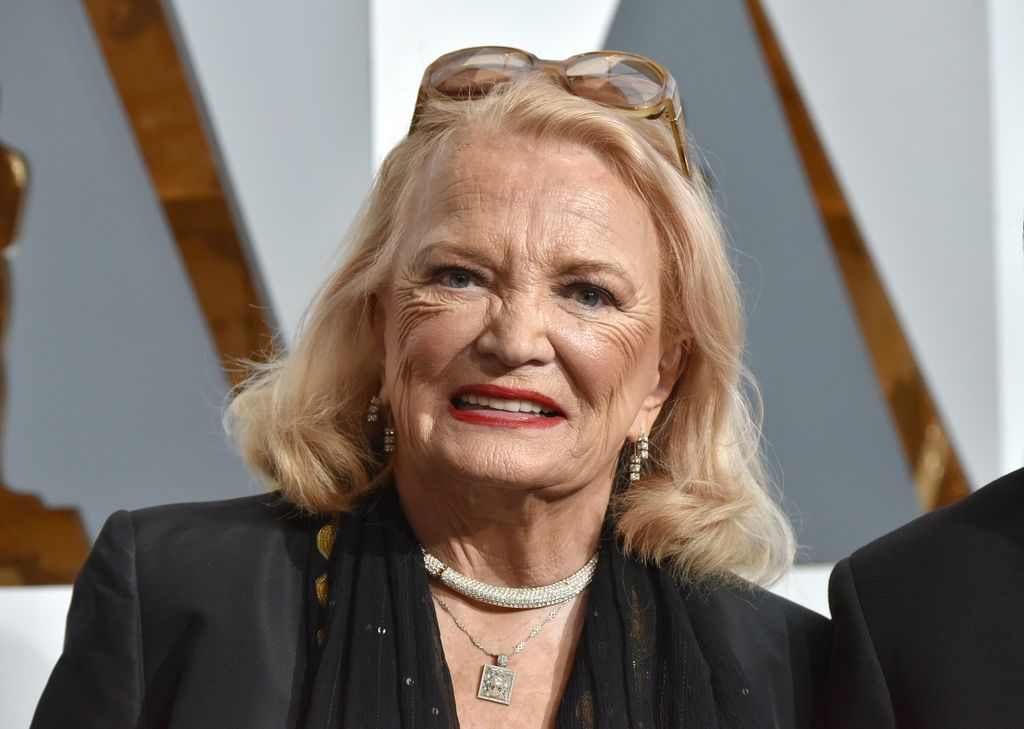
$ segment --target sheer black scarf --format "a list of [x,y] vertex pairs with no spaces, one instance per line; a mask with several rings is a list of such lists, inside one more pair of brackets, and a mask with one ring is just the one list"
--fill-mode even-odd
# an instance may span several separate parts
[[[419,546],[405,519],[394,486],[386,486],[340,520],[329,571],[330,588],[324,638],[306,726],[315,729],[456,729],[459,725],[452,688]],[[708,729],[757,726],[745,693],[743,673],[727,646],[716,644],[700,595],[682,586],[661,569],[640,564],[624,555],[607,529],[595,576],[590,588],[585,623],[557,715],[557,726],[592,729],[659,728]]]

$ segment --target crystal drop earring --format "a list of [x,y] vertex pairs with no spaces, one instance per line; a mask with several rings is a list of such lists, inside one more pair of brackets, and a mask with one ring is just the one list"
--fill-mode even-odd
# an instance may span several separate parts
[[638,439],[630,456],[629,461],[629,478],[631,482],[640,481],[642,467],[648,459],[649,455],[649,440],[648,436],[642,428],[641,430]]
[[385,454],[390,454],[394,453],[396,444],[396,432],[392,424],[391,415],[390,410],[386,414],[385,426],[383,432],[383,449]]

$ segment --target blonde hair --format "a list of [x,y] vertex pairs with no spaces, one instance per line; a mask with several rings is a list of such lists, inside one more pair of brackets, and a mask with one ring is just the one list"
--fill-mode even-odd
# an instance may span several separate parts
[[365,422],[366,405],[381,387],[368,308],[374,292],[382,287],[404,231],[405,213],[424,168],[457,138],[481,134],[519,135],[577,143],[596,151],[646,203],[660,236],[665,343],[681,345],[685,360],[683,371],[652,430],[650,471],[615,496],[612,506],[624,549],[641,559],[654,561],[691,580],[740,574],[761,582],[777,577],[791,564],[795,544],[789,522],[772,500],[760,461],[759,434],[742,391],[748,377],[742,365],[743,320],[736,279],[726,255],[724,239],[708,188],[700,179],[681,176],[673,140],[665,123],[630,117],[569,94],[538,74],[496,88],[488,97],[473,101],[437,101],[429,103],[415,130],[388,154],[350,234],[351,254],[328,278],[306,312],[293,351],[274,361],[256,366],[226,411],[225,421],[249,463],[293,503],[312,512],[331,513],[347,509],[355,498],[380,484],[389,472],[375,429]]

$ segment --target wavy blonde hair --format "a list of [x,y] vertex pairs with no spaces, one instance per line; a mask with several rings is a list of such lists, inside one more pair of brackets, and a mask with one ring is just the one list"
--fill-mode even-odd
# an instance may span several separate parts
[[387,477],[388,467],[380,447],[378,430],[365,423],[366,405],[381,386],[368,308],[374,293],[382,288],[405,230],[406,212],[424,170],[457,139],[484,134],[517,135],[576,143],[591,149],[645,202],[657,228],[661,248],[665,343],[681,345],[686,365],[651,432],[651,463],[644,477],[616,494],[612,507],[625,549],[640,559],[654,561],[691,580],[740,574],[763,583],[778,576],[791,564],[795,546],[789,522],[772,500],[760,461],[759,434],[742,391],[748,378],[742,364],[743,319],[735,275],[727,259],[724,238],[709,191],[700,178],[688,179],[679,173],[676,149],[666,123],[632,118],[571,95],[539,74],[501,86],[479,101],[431,101],[414,131],[388,154],[350,233],[347,258],[333,270],[307,310],[291,353],[254,368],[227,409],[224,420],[250,465],[294,504],[316,513],[340,512]]

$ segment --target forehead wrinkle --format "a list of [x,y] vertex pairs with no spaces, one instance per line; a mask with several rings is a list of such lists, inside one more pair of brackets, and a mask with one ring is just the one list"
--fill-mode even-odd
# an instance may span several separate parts
[[[523,185],[522,173],[524,166],[531,177],[535,177],[535,167],[523,165],[522,160],[504,161],[493,169],[482,169],[478,159],[465,164],[459,150],[431,172],[434,179],[441,177],[444,181],[440,187],[425,185],[420,200],[420,212],[447,214],[461,217],[479,210],[490,212],[498,206],[487,204],[495,202],[511,206],[528,208],[531,213],[552,212],[564,214],[616,235],[622,234],[615,226],[615,213],[622,201],[603,186],[587,180],[581,183],[579,172],[570,164],[556,173],[556,192],[552,195],[549,186],[540,181],[535,185]],[[627,204],[638,205],[638,201],[631,198]],[[550,178],[551,168],[545,168]]]
[[[593,196],[569,193],[561,194],[552,212],[552,200],[522,192],[507,195],[502,199],[509,205],[494,205],[495,196],[483,194],[474,186],[455,191],[453,184],[446,193],[439,195],[444,204],[431,209],[431,218],[440,218],[425,237],[432,240],[453,242],[464,238],[468,243],[477,243],[486,248],[499,244],[504,250],[505,260],[519,252],[530,258],[554,258],[561,269],[578,269],[582,272],[603,268],[628,280],[627,267],[608,262],[595,261],[587,254],[598,251],[628,257],[630,240],[637,236],[615,226],[609,206]],[[465,246],[452,246],[461,251],[471,251]]]

